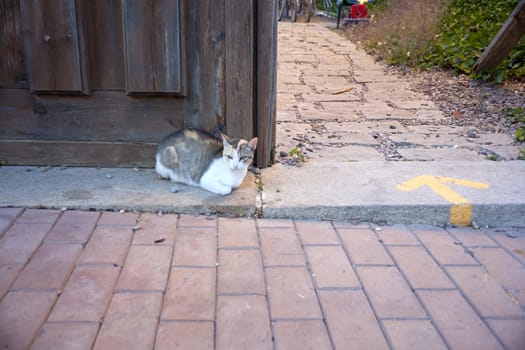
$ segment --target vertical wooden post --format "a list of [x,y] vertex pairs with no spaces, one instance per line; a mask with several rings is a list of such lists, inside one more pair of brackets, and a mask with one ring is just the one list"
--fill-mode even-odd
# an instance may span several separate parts
[[479,73],[479,72],[496,68],[519,42],[521,38],[525,35],[525,0],[521,0],[488,46],[473,67],[473,73]]
[[254,134],[254,116],[255,104],[254,95],[255,69],[254,34],[255,30],[254,21],[255,0],[244,0],[242,1],[225,1],[225,11],[229,19],[225,23],[226,57],[226,99],[227,131],[230,136],[248,138]]
[[259,138],[259,145],[257,149],[256,165],[263,168],[271,165],[274,161],[276,101],[277,40],[277,0],[261,0],[257,2],[257,68],[256,83],[257,89],[256,104],[256,131]]

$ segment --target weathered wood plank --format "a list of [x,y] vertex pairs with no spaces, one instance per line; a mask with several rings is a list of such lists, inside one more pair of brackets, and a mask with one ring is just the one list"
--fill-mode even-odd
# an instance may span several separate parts
[[257,112],[256,117],[257,135],[259,139],[259,143],[256,155],[256,166],[263,168],[269,166],[274,162],[275,137],[276,95],[277,45],[277,3],[275,0],[257,1],[257,76]]
[[214,121],[214,126],[222,130],[226,127],[226,111],[225,68],[226,63],[225,46],[225,0],[220,1],[210,1],[210,10],[208,15],[210,26],[210,37],[209,45],[211,45],[211,57],[209,69],[210,83],[208,88],[211,99],[210,111],[211,115],[207,122]]
[[182,75],[180,34],[181,36],[179,5],[179,0],[124,0],[123,5],[127,91],[131,94],[157,94],[161,93],[182,94]]
[[90,0],[82,2],[84,17],[86,38],[89,55],[89,63],[91,75],[91,86],[93,90],[125,90],[125,80],[123,59],[124,55],[122,19],[122,0],[115,0],[111,1],[103,0]]
[[188,0],[183,2],[185,14],[184,29],[186,40],[186,66],[188,78],[185,111],[185,125],[210,131],[225,125],[225,65],[226,59],[225,52],[224,23],[225,18],[224,0],[212,0],[192,1]]
[[158,142],[162,137],[175,130],[183,127],[183,99],[170,97],[149,97],[135,98],[126,96],[124,92],[112,91],[106,91],[94,92],[92,96],[76,96],[32,95],[28,91],[15,89],[2,89],[0,93],[0,139],[11,139],[56,140],[135,142]]
[[519,42],[521,38],[525,35],[525,0],[521,0],[511,14],[498,33],[484,51],[474,66],[472,71],[475,73],[492,69],[498,66],[510,52]]
[[19,0],[0,0],[0,51],[1,55],[0,64],[0,86],[7,88],[28,88],[27,82],[26,69],[24,64],[23,47],[24,47],[23,32],[21,22],[20,5]]
[[32,91],[37,92],[88,93],[88,76],[87,67],[80,58],[86,54],[82,23],[77,22],[82,16],[78,10],[75,0],[45,0],[39,1],[21,0],[23,26],[26,34],[24,38],[29,71],[29,80]]
[[231,20],[225,23],[226,57],[226,121],[228,134],[233,137],[249,138],[255,135],[254,121],[255,97],[255,71],[254,40],[255,25],[254,10],[256,5],[254,0],[245,0],[243,1],[225,1],[225,10]]
[[157,144],[151,143],[82,142],[50,141],[8,140],[1,139],[0,142],[0,161],[9,165],[54,165],[77,166],[106,167],[150,167],[154,166],[154,155],[156,151]]

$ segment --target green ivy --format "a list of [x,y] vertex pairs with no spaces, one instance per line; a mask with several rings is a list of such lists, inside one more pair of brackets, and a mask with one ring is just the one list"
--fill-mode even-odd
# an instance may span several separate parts
[[[484,50],[497,33],[520,0],[455,0],[449,8],[447,14],[441,23],[439,32],[436,36],[424,55],[423,62],[419,67],[426,68],[435,66],[448,67],[462,73],[470,74],[474,65]],[[507,77],[521,78],[525,76],[525,39],[522,39],[518,45],[511,52],[501,65],[492,71],[479,74],[472,77],[501,82]]]
[[501,111],[502,115],[506,117],[512,124],[516,124],[519,128],[515,133],[515,139],[520,142],[525,142],[525,109],[519,107],[514,108],[505,108]]

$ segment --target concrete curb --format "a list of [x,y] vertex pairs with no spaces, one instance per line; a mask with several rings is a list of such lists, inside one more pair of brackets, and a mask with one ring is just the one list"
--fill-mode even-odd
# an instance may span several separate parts
[[[408,206],[396,205],[377,205],[333,207],[270,208],[263,208],[261,217],[269,219],[291,219],[337,221],[355,223],[368,222],[382,225],[403,224],[422,224],[443,227],[453,225],[450,221],[450,205],[421,205]],[[497,204],[477,205],[473,207],[471,226],[476,227],[493,227],[497,226],[514,227],[525,227],[525,204],[521,203],[515,204]]]
[[400,183],[425,174],[478,181],[491,185],[488,189],[471,188],[452,183],[443,185],[458,195],[469,200],[469,222],[476,226],[502,226],[525,227],[525,162],[463,162],[331,162],[307,164],[300,168],[288,167],[278,164],[262,171],[263,191],[259,192],[251,172],[240,189],[228,196],[218,196],[196,188],[184,187],[176,194],[171,193],[169,182],[160,180],[152,169],[108,169],[48,167],[0,167],[0,207],[13,207],[91,210],[136,211],[214,215],[234,217],[246,217],[261,216],[265,218],[330,220],[349,222],[369,222],[385,224],[426,224],[442,226],[455,224],[451,219],[452,204],[426,185],[409,192],[398,189]]
[[[266,218],[289,218],[334,220],[358,222],[363,221],[381,223],[429,224],[442,226],[452,224],[459,224],[456,214],[468,215],[467,222],[483,226],[525,226],[525,183],[522,178],[525,171],[525,162],[520,161],[502,162],[477,161],[433,162],[358,162],[354,163],[330,161],[326,162],[307,163],[301,168],[287,167],[279,164],[262,172],[264,184],[262,215]],[[401,184],[414,179],[421,182],[418,186],[408,190],[403,190]]]

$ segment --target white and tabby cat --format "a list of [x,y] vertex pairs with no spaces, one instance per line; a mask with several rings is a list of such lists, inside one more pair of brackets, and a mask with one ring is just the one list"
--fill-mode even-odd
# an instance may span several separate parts
[[[200,187],[211,192],[224,195],[229,194],[234,189],[240,186],[253,159],[258,139],[254,138],[249,141],[241,139],[232,139],[221,133],[222,142],[205,132],[194,129],[184,129],[171,134],[166,137],[160,142],[156,155],[156,171],[163,178],[168,178],[172,181]],[[175,183],[172,188],[172,192],[178,192]]]

